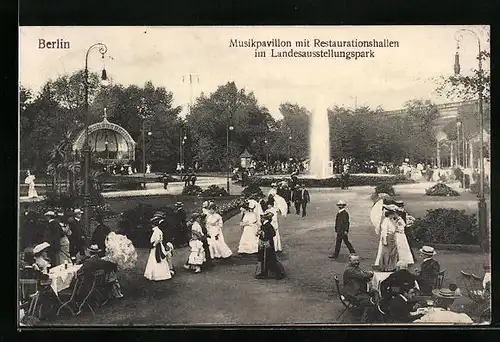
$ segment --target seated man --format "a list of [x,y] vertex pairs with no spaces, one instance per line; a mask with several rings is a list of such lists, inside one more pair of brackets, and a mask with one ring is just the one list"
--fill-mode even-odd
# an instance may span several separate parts
[[440,269],[439,263],[435,260],[433,258],[436,253],[433,247],[427,246],[423,246],[420,250],[420,255],[423,260],[421,266],[420,270],[416,270],[417,275],[417,279],[420,289],[421,294],[427,296],[431,295],[435,284],[437,280]]
[[396,266],[396,271],[390,275],[386,279],[381,282],[380,289],[381,297],[387,301],[391,298],[401,293],[402,288],[410,286],[414,286],[417,281],[417,277],[408,270],[408,264],[399,260]]
[[373,276],[373,271],[365,271],[360,268],[360,258],[356,255],[349,255],[349,264],[345,270],[343,276],[343,294],[349,298],[354,299],[357,305],[364,308],[362,318],[362,322],[367,321],[369,313],[369,309],[373,307],[373,304],[371,300],[372,294],[368,292],[368,286],[367,284]]
[[411,286],[405,286],[401,288],[400,293],[393,297],[388,301],[387,309],[388,321],[392,323],[409,323],[413,321],[422,317],[423,313],[421,314],[414,311],[414,306],[415,304],[414,299],[416,291],[414,287],[410,285]]

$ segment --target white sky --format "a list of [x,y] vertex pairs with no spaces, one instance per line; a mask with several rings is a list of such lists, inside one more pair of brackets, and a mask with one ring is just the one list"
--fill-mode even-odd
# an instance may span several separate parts
[[[108,74],[116,83],[142,85],[148,80],[173,92],[175,105],[189,104],[190,93],[189,82],[182,83],[182,77],[191,74],[199,75],[199,83],[193,83],[193,99],[203,91],[207,95],[229,81],[235,81],[237,86],[254,92],[260,104],[267,107],[273,116],[279,117],[278,110],[280,103],[287,101],[312,109],[316,106],[318,94],[324,94],[326,106],[341,105],[353,107],[357,96],[357,106],[366,105],[373,107],[380,105],[387,110],[399,109],[407,100],[417,98],[430,99],[437,103],[451,102],[435,93],[436,84],[430,80],[435,77],[452,75],[456,49],[455,32],[461,28],[469,28],[478,33],[485,48],[489,50],[486,26],[378,26],[236,27],[20,27],[20,83],[37,91],[48,80],[84,68],[86,50],[94,43],[101,42],[107,45],[108,51],[105,63]],[[357,60],[309,58],[255,58],[253,48],[229,48],[230,39],[246,40],[251,38],[258,40],[268,40],[274,38],[293,41],[318,38],[324,40],[381,40],[386,39],[399,41],[399,48],[374,48],[375,58]],[[462,73],[477,67],[477,41],[472,35],[464,35],[460,51]],[[62,39],[70,43],[70,49],[38,49],[39,38],[51,41]],[[89,70],[99,73],[102,68],[101,57],[97,49],[91,52],[89,58]],[[343,48],[350,51],[370,50],[365,48]],[[319,50],[312,48],[294,48],[298,50]]]

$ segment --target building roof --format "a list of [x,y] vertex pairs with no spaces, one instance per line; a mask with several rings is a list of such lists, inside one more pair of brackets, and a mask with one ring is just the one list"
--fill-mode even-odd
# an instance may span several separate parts
[[246,148],[243,153],[240,156],[240,158],[252,158],[252,156],[247,150]]

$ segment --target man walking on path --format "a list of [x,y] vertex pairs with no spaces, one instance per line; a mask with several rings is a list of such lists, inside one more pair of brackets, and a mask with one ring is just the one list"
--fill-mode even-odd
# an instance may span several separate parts
[[354,249],[348,238],[348,234],[350,225],[349,218],[349,214],[346,210],[347,203],[340,199],[337,204],[339,211],[336,216],[335,228],[335,232],[337,233],[333,256],[332,254],[328,257],[334,259],[338,258],[339,253],[342,241],[343,241],[351,254],[355,253]]
[[297,186],[293,193],[292,197],[292,201],[294,202],[297,216],[298,215],[300,215],[300,209],[302,206],[302,217],[306,217],[306,209],[307,205],[310,201],[309,191],[305,189],[303,184],[299,185],[301,186]]

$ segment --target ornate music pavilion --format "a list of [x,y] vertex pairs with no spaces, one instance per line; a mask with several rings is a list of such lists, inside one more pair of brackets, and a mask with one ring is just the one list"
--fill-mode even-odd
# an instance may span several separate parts
[[[107,165],[120,164],[126,164],[135,159],[135,151],[136,143],[128,132],[122,127],[108,121],[105,107],[103,121],[93,124],[88,127],[88,138],[92,154],[96,156],[99,162]],[[83,149],[85,138],[85,130],[81,130],[73,144],[72,149],[75,154],[80,154]]]

